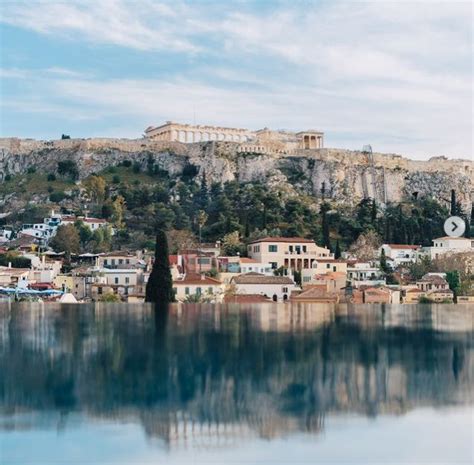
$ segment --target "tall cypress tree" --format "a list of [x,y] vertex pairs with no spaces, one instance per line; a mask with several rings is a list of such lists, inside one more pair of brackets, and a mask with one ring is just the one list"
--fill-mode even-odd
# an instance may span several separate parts
[[174,301],[174,294],[172,284],[172,279],[170,270],[167,238],[164,229],[159,228],[156,235],[155,258],[153,266],[146,288],[145,302],[149,302],[163,304],[167,304]]
[[456,194],[454,189],[452,189],[451,192],[451,214],[452,216],[457,215],[458,212],[457,209]]
[[335,250],[335,254],[334,252],[335,259],[339,259],[341,256],[341,252],[339,240],[337,240]]

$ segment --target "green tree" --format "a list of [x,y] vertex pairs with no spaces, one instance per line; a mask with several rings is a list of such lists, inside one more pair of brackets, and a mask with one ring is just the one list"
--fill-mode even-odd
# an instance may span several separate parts
[[386,256],[385,251],[382,247],[380,257],[380,264],[379,262],[380,269],[383,273],[388,274],[390,271],[390,269],[388,265]]
[[341,256],[341,251],[340,244],[339,240],[337,240],[335,250],[335,254],[334,252],[335,259],[339,259]]
[[78,231],[74,225],[69,224],[67,225],[62,225],[58,227],[55,235],[50,242],[50,246],[57,252],[65,252],[66,260],[69,261],[72,253],[79,253],[80,249],[80,237]]
[[172,284],[172,279],[170,270],[168,248],[166,233],[163,229],[158,229],[156,236],[155,255],[154,264],[147,283],[145,301],[164,305],[174,301],[174,294]]
[[449,285],[449,287],[453,292],[456,297],[459,293],[460,283],[460,276],[459,271],[455,270],[451,271],[447,271],[446,274],[446,280]]

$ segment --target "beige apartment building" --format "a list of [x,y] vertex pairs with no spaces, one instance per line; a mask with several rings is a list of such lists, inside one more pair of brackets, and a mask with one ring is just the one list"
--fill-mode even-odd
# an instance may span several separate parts
[[318,246],[312,239],[297,238],[267,237],[251,242],[248,246],[248,256],[260,263],[269,263],[275,269],[282,267],[299,270],[308,268],[312,268],[314,263],[319,259],[332,259],[334,258],[329,249]]

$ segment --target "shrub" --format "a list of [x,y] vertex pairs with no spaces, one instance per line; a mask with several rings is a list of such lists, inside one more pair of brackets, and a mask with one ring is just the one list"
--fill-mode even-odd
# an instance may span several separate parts
[[131,167],[132,165],[132,164],[131,160],[127,160],[129,159],[125,160],[122,163],[121,162],[122,166],[127,167]]
[[112,183],[115,184],[119,184],[121,181],[120,177],[118,175],[114,175],[112,179]]
[[54,191],[54,189],[51,185],[47,187],[48,194],[49,193],[55,192]]
[[34,166],[30,167],[27,169],[27,173],[30,174],[34,174],[36,171],[36,167],[32,167]]
[[65,193],[61,191],[55,191],[50,194],[49,199],[52,202],[58,203],[65,199],[67,197]]
[[134,173],[139,173],[141,171],[141,167],[140,163],[136,162],[134,164],[133,162],[133,167],[132,169]]
[[12,178],[10,174],[7,174],[4,179],[4,180],[8,182],[8,180],[9,182]]
[[67,176],[67,175],[73,180],[77,180],[79,176],[79,172],[78,167],[76,162],[72,160],[64,160],[58,162],[58,173],[61,175]]
[[47,181],[49,182],[56,181],[56,175],[53,173],[49,173],[47,176]]

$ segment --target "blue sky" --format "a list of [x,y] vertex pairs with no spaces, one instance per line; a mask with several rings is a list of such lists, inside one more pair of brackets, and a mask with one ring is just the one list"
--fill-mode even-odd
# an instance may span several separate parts
[[423,159],[435,155],[468,158],[472,156],[472,2],[344,1],[179,1],[167,2],[146,0],[54,1],[19,1],[1,0],[1,92],[0,135],[52,139],[66,133],[74,137],[140,137],[145,127],[169,120],[250,128],[320,129],[326,133],[326,146],[358,149],[369,142],[377,151],[401,153]]

